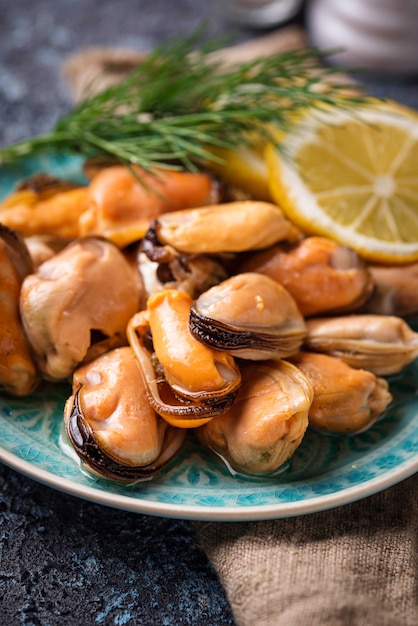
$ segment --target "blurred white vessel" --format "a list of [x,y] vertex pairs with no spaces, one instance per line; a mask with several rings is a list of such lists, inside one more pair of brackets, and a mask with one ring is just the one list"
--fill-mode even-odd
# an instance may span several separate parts
[[332,56],[336,63],[383,72],[410,74],[418,71],[418,0],[309,0],[306,7],[306,20],[310,43],[323,49],[338,48],[343,50]]
[[255,28],[267,28],[275,26],[288,21],[296,15],[303,5],[303,0],[218,0],[219,9],[228,18],[237,23]]

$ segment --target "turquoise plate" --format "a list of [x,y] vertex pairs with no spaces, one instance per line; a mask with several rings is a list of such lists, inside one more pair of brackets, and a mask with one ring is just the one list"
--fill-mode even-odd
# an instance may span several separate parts
[[[394,485],[418,471],[418,398],[417,393],[418,365],[417,361],[403,370],[402,374],[388,378],[394,401],[378,422],[365,433],[349,437],[330,437],[308,431],[302,444],[285,470],[275,478],[255,479],[233,476],[215,456],[201,448],[190,436],[179,456],[156,479],[127,486],[93,477],[81,468],[63,434],[63,406],[70,389],[64,385],[45,385],[30,397],[19,400],[0,395],[0,460],[16,470],[55,489],[101,504],[144,514],[187,519],[229,521],[273,519],[311,513],[353,502]],[[0,192],[2,196],[11,191],[15,182],[33,172],[42,170],[78,180],[82,178],[80,171],[81,160],[75,157],[45,155],[0,170]]]

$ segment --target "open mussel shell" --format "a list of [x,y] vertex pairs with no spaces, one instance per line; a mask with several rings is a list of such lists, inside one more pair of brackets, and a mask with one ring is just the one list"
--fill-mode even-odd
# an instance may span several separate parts
[[293,455],[301,443],[308,425],[308,413],[313,397],[313,390],[305,375],[297,368],[284,360],[266,361],[254,363],[244,362],[241,368],[243,381],[234,403],[229,411],[197,429],[194,433],[201,444],[216,453],[234,473],[259,476],[267,476],[277,473]]
[[241,378],[239,370],[236,371],[235,378],[228,382],[216,393],[208,393],[204,388],[199,392],[187,394],[187,390],[182,390],[182,395],[175,391],[166,378],[165,373],[155,353],[149,322],[148,311],[140,311],[130,320],[127,330],[128,340],[136,355],[147,391],[148,400],[153,409],[169,423],[180,428],[195,428],[226,411],[233,403]]
[[380,376],[390,375],[397,373],[418,357],[418,334],[400,317],[387,315],[357,314],[338,317],[312,319],[307,321],[308,332],[304,342],[307,349],[332,355],[341,359],[353,367],[366,369]]
[[176,394],[188,400],[216,400],[229,395],[236,390],[241,381],[240,371],[232,355],[224,351],[216,350],[201,343],[190,332],[189,325],[190,309],[193,301],[188,294],[179,290],[172,290],[168,289],[150,297],[147,302],[147,308],[151,333],[155,354],[164,372],[165,379]]
[[203,293],[192,304],[190,312],[190,330],[193,335],[204,343],[214,348],[230,352],[234,356],[246,359],[257,360],[272,358],[283,358],[295,353],[299,350],[306,332],[305,322],[294,300],[287,290],[268,276],[249,272],[233,276]]
[[20,281],[33,271],[33,265],[29,250],[22,236],[16,231],[0,223],[0,241],[4,255],[6,255],[12,265],[16,274]]
[[19,306],[20,293],[23,280],[33,269],[29,253],[23,239],[14,231],[0,224],[0,369],[0,389],[13,396],[25,396],[31,393],[40,381],[40,377],[34,359],[22,325]]
[[80,368],[73,375],[73,393],[66,403],[64,413],[64,421],[67,434],[74,449],[85,467],[93,473],[102,477],[123,482],[132,482],[151,478],[160,471],[176,454],[185,439],[186,431],[174,428],[158,416],[149,404],[140,370],[133,350],[129,347],[122,347],[100,356],[94,361]]
[[175,255],[165,262],[153,261],[141,248],[136,256],[136,263],[145,288],[145,292],[147,297],[165,289],[178,289],[187,293],[193,298],[198,297],[205,290],[227,278],[227,271],[219,260],[205,255]]

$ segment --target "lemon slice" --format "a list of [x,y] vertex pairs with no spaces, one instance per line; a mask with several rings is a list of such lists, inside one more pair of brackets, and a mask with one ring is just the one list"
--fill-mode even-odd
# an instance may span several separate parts
[[366,107],[344,110],[310,111],[296,122],[294,131],[281,139],[281,151],[271,145],[266,148],[266,161],[268,165],[270,189],[274,200],[294,223],[305,233],[327,236],[354,249],[369,261],[394,264],[418,261],[418,113],[392,102],[382,104],[372,101]]
[[212,150],[222,161],[219,163],[214,162],[210,164],[211,169],[218,173],[225,181],[240,190],[248,194],[254,199],[266,201],[272,201],[269,185],[269,177],[267,164],[264,158],[264,151],[265,145],[256,148],[245,146],[238,146],[236,150],[230,150],[218,148]]

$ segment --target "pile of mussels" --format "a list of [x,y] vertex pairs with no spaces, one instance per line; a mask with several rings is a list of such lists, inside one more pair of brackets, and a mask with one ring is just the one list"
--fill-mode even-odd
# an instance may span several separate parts
[[352,250],[329,239],[301,234],[274,203],[241,197],[207,173],[164,171],[152,176],[141,171],[141,180],[120,165],[85,167],[90,180],[84,187],[41,174],[23,182],[0,206],[0,386],[4,393],[19,397],[30,395],[43,381],[71,381],[72,388],[63,416],[69,440],[85,466],[96,475],[129,483],[156,475],[177,453],[189,432],[237,473],[269,476],[280,470],[300,444],[308,427],[322,432],[347,435],[364,431],[383,415],[392,400],[386,376],[397,373],[418,356],[418,337],[406,320],[418,311],[418,263],[400,267],[373,267]]

